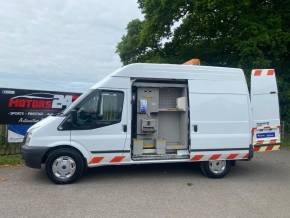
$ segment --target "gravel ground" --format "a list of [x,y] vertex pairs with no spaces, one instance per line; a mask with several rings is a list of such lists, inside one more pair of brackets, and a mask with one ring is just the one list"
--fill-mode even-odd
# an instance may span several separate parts
[[290,148],[284,148],[279,152],[258,153],[251,162],[238,162],[227,177],[223,179],[209,179],[202,176],[197,165],[188,163],[184,164],[164,164],[152,165],[104,167],[91,170],[80,180],[74,184],[62,186],[52,184],[46,177],[44,171],[36,170],[25,167],[0,167],[0,217],[6,218],[13,217],[135,217],[290,217]]

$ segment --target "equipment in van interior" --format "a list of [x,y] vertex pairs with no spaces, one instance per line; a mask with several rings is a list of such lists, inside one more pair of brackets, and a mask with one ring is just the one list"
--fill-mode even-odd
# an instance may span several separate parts
[[162,158],[183,158],[189,155],[188,150],[188,110],[187,83],[171,83],[149,82],[136,82],[132,85],[136,87],[135,91],[137,95],[136,101],[138,102],[137,107],[132,109],[137,112],[137,116],[134,117],[137,131],[135,135],[133,135],[133,158],[136,159],[157,158],[159,156]]

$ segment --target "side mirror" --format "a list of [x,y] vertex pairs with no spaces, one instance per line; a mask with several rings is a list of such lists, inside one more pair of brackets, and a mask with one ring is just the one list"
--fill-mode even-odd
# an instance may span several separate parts
[[71,117],[72,123],[76,123],[77,121],[77,110],[73,109],[71,112]]

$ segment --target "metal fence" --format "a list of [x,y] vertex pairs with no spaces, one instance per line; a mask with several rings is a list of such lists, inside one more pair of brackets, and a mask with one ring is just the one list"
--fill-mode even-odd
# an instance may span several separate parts
[[281,124],[281,140],[283,143],[284,138],[285,139],[288,141],[290,139],[289,124],[288,122],[282,121]]
[[19,143],[8,143],[7,138],[7,126],[5,125],[0,125],[0,155],[6,155],[15,154],[19,154],[21,150],[20,151],[21,144]]

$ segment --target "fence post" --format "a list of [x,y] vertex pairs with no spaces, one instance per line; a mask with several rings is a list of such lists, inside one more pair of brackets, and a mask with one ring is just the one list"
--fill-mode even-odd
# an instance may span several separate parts
[[285,131],[285,124],[286,126],[285,121],[283,121],[282,124],[282,130],[281,137],[282,135],[282,140],[284,140],[286,136],[284,135],[286,134]]
[[7,155],[11,154],[10,147],[8,141],[8,130],[7,125],[4,125],[4,134],[5,140],[4,138],[5,142],[5,154]]
[[4,153],[4,142],[3,129],[3,125],[0,125],[0,155]]

